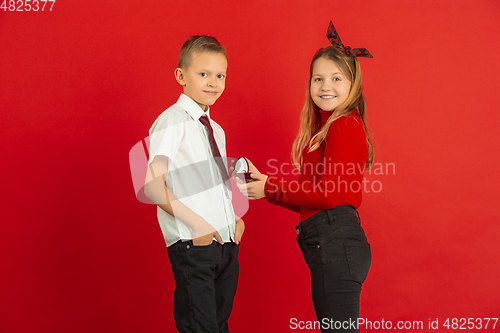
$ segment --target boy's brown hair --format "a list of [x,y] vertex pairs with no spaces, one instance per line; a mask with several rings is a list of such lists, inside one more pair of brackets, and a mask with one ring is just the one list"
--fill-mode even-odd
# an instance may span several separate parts
[[204,52],[222,53],[227,59],[226,52],[224,48],[218,41],[215,37],[210,36],[206,35],[194,35],[189,38],[183,45],[181,48],[178,63],[178,67],[183,69],[187,69],[190,64],[194,54],[198,54]]

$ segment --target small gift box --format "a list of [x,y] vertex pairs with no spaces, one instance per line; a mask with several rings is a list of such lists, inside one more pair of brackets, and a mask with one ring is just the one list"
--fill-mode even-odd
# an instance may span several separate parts
[[234,169],[236,173],[235,176],[241,179],[245,179],[246,182],[250,182],[253,181],[253,180],[250,175],[248,162],[245,157],[240,157],[234,164]]

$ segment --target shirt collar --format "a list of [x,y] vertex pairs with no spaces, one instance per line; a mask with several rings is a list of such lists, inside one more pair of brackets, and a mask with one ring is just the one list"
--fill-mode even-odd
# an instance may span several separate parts
[[196,102],[188,96],[182,93],[181,94],[177,102],[180,106],[184,108],[191,117],[196,121],[198,121],[201,116],[206,115],[210,118],[209,114],[210,108],[211,107],[207,106],[207,110],[205,113]]

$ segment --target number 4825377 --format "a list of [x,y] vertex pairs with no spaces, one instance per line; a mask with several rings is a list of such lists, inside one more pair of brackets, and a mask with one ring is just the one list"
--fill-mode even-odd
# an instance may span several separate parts
[[[53,6],[56,0],[4,0],[0,8],[6,11],[43,11],[48,8],[48,11],[52,11]],[[50,2],[50,7],[46,6]]]

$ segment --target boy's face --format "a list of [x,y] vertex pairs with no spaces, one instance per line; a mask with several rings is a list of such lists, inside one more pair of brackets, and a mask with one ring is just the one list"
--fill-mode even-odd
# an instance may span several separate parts
[[210,52],[193,53],[190,65],[185,69],[177,68],[175,71],[176,80],[184,87],[184,94],[193,99],[205,112],[207,109],[207,105],[213,105],[220,96],[224,90],[227,66],[227,59],[223,54]]

